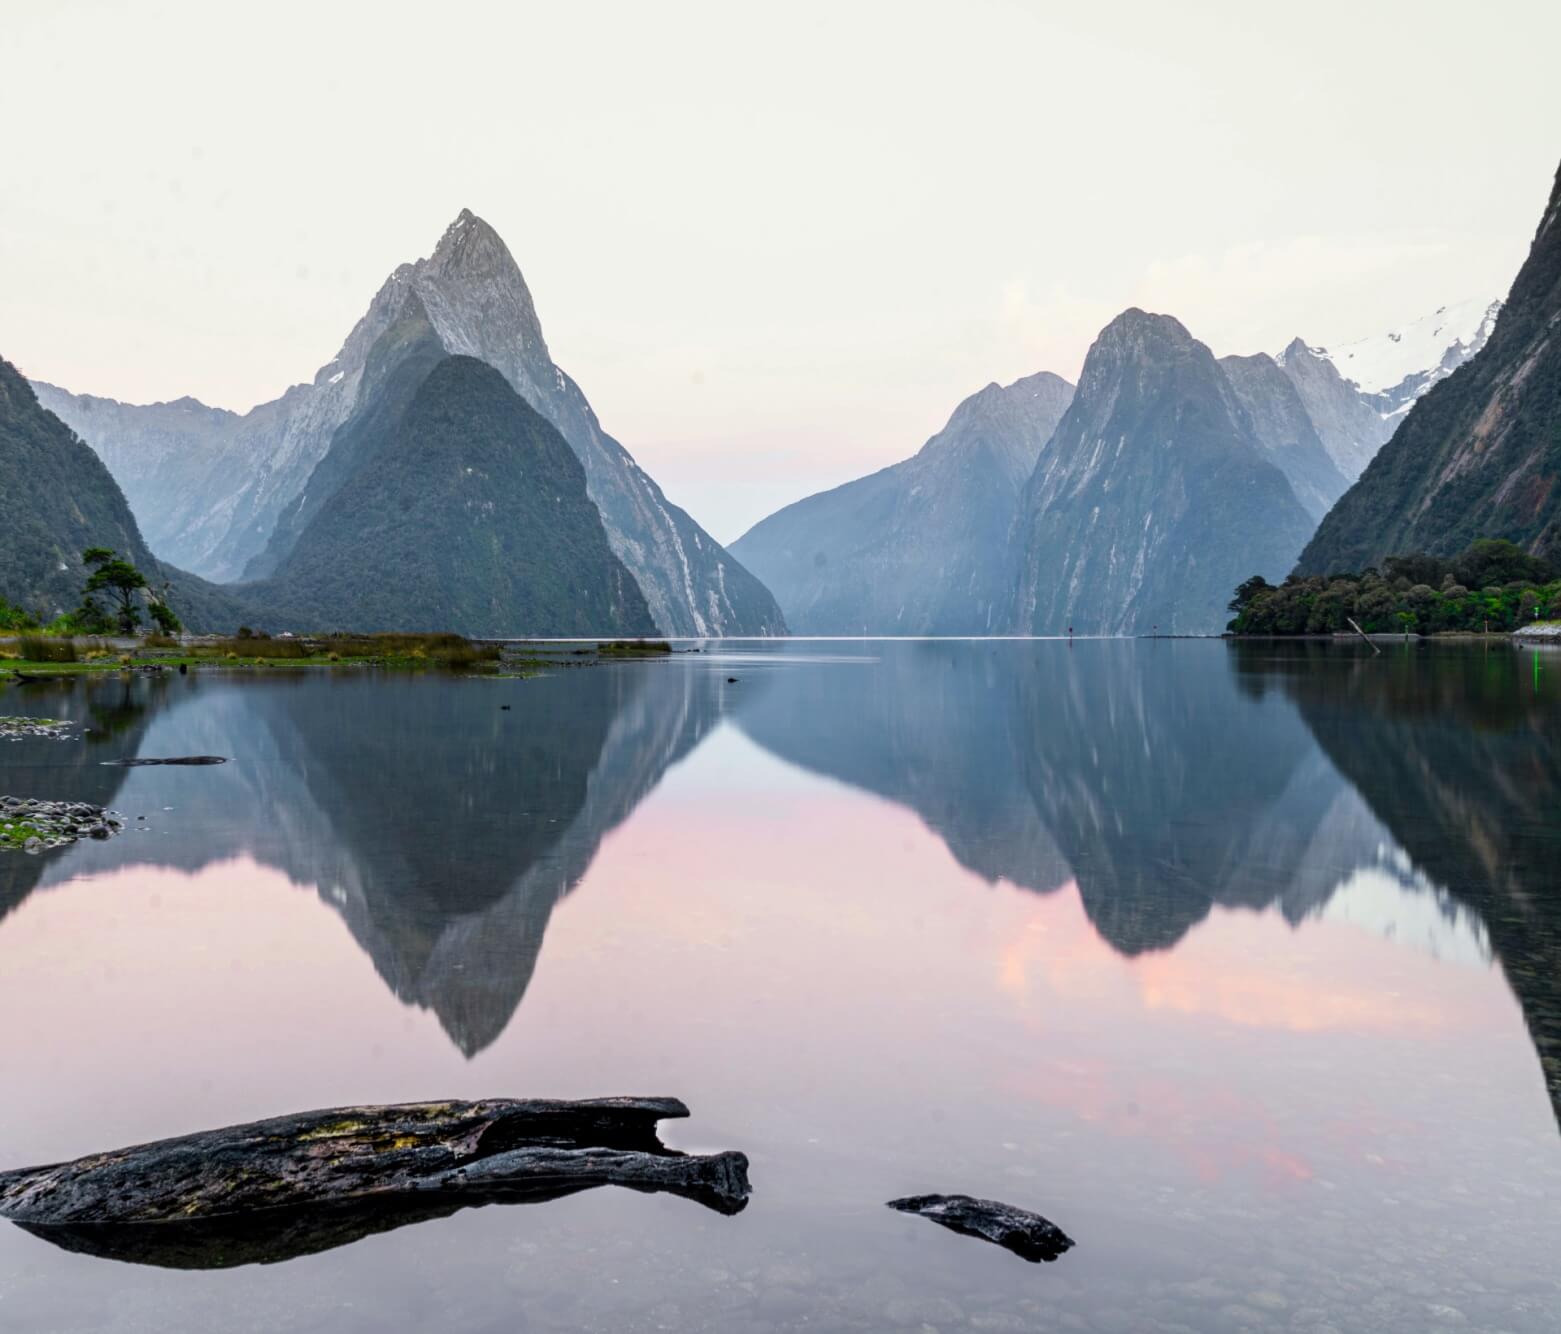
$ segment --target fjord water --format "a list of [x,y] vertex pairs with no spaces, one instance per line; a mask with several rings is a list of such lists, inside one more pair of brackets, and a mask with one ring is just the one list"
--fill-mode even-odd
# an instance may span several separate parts
[[[791,642],[706,644],[706,652],[508,680],[313,672],[97,680],[9,689],[3,711],[74,717],[92,729],[80,741],[0,740],[0,792],[104,802],[129,818],[123,835],[36,857],[0,855],[0,1167],[23,1166],[309,1107],[444,1097],[676,1094],[694,1115],[662,1127],[675,1146],[748,1152],[755,1195],[729,1218],[682,1199],[601,1188],[548,1204],[476,1209],[267,1265],[183,1270],[101,1259],[0,1224],[0,1329],[69,1331],[667,1329],[1554,1330],[1561,1305],[1561,656],[1504,646],[1245,645],[1206,641]],[[1078,1242],[1057,1263],[1038,1265],[883,1207],[889,1198],[934,1190],[992,1197],[1046,1214]],[[115,768],[101,760],[201,753],[232,756],[219,768]]]

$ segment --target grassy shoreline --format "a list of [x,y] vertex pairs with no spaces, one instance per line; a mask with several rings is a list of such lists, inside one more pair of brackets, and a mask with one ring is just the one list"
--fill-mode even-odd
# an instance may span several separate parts
[[0,634],[0,676],[64,677],[126,671],[345,668],[409,671],[432,670],[507,676],[532,673],[544,667],[583,666],[599,662],[661,658],[673,650],[663,641],[603,640],[590,649],[575,645],[471,640],[451,634],[418,635],[398,634],[271,638],[252,636],[230,638],[190,637],[179,639],[152,636],[141,640],[48,638],[31,634],[10,637]]

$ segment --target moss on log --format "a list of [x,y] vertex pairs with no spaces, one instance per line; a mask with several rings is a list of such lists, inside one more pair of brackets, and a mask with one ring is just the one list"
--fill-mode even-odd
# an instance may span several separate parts
[[659,1120],[689,1115],[681,1101],[668,1098],[614,1098],[576,1102],[502,1099],[332,1109],[283,1117],[102,1153],[64,1163],[0,1173],[0,1215],[67,1249],[130,1261],[187,1268],[273,1262],[337,1246],[380,1231],[491,1202],[539,1202],[606,1184],[681,1195],[727,1215],[741,1211],[748,1197],[747,1158],[739,1152],[684,1155],[662,1145],[655,1130]]

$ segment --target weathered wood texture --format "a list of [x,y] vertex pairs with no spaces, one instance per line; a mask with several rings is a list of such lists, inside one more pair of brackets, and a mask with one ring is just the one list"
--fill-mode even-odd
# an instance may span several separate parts
[[69,1162],[0,1173],[0,1215],[69,1249],[182,1268],[273,1261],[323,1249],[375,1232],[479,1204],[546,1200],[603,1184],[682,1195],[727,1215],[742,1210],[748,1197],[747,1158],[738,1151],[688,1156],[665,1147],[656,1135],[658,1120],[689,1115],[683,1103],[671,1098],[612,1098],[577,1102],[503,1099],[334,1109],[288,1116],[93,1155]]
[[1073,1246],[1074,1241],[1041,1215],[996,1201],[961,1195],[925,1195],[897,1199],[887,1203],[890,1208],[924,1217],[958,1233],[992,1242],[1032,1262],[1052,1262]]

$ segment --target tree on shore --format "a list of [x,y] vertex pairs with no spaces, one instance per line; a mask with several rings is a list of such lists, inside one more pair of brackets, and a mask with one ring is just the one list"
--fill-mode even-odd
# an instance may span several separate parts
[[1552,566],[1506,540],[1481,539],[1451,560],[1420,553],[1386,557],[1381,568],[1316,576],[1292,575],[1276,587],[1257,575],[1241,583],[1230,603],[1229,632],[1247,635],[1323,635],[1353,631],[1357,624],[1368,632],[1423,633],[1511,631],[1538,620],[1561,616],[1561,578]]
[[[150,593],[148,580],[132,563],[119,557],[112,549],[93,546],[82,552],[82,560],[91,572],[83,587],[83,601],[74,618],[84,629],[116,628],[123,634],[134,633],[140,624],[143,600],[148,602],[151,619],[163,633],[173,633],[182,628],[176,614],[154,593]],[[104,593],[109,600],[111,615],[105,614],[95,595]]]

